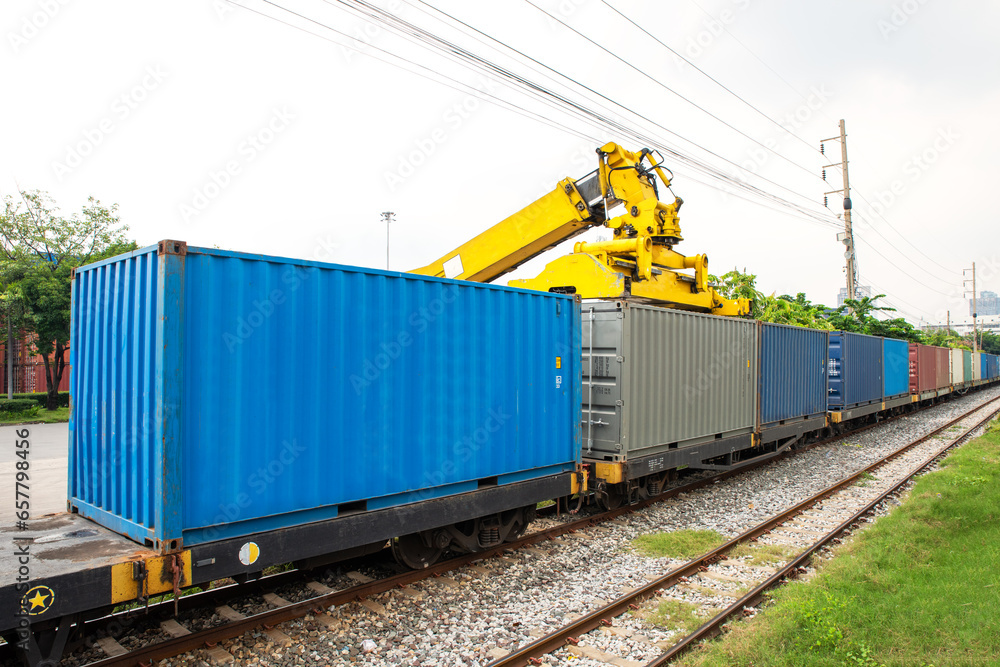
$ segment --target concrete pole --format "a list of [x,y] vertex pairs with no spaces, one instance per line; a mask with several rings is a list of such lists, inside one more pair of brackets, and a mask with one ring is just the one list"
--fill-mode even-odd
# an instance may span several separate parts
[[975,262],[972,262],[972,280],[973,302],[973,333],[974,353],[978,353],[977,313],[976,275]]
[[389,226],[390,222],[394,221],[394,213],[389,211],[381,213],[382,218],[386,224],[387,233],[386,238],[386,270],[390,269],[389,268]]
[[846,139],[846,127],[845,120],[841,119],[839,124],[842,153],[842,161],[844,208],[844,216],[847,253],[847,290],[850,299],[856,298],[856,279],[857,275],[855,263],[855,250],[852,227],[852,205],[850,197],[850,192],[848,168],[848,157]]

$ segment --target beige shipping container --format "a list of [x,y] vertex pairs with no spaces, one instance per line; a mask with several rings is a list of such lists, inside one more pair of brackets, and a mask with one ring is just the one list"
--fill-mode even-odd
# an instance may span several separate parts
[[964,376],[964,371],[963,350],[959,349],[951,349],[949,352],[950,361],[951,383],[954,386],[960,386],[967,380]]

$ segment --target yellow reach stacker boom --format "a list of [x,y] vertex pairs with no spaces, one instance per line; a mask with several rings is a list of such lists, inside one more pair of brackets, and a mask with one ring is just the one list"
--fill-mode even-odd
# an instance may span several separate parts
[[[613,240],[575,243],[573,253],[551,261],[537,278],[510,281],[510,286],[545,291],[578,294],[583,298],[623,299],[721,315],[735,316],[748,314],[751,306],[746,299],[728,300],[720,297],[708,283],[708,256],[685,257],[672,248],[682,240],[678,212],[683,202],[679,197],[669,204],[659,201],[656,177],[669,189],[668,171],[648,148],[634,154],[611,142],[598,149],[599,169],[578,180],[566,178],[553,191],[425,267],[411,273],[483,282],[491,282],[559,243],[598,225],[613,230]],[[607,213],[621,203],[624,214],[609,219]]]

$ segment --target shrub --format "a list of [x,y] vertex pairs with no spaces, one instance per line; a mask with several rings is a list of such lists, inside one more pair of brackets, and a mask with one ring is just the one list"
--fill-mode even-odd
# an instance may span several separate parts
[[0,413],[8,414],[13,413],[21,413],[31,411],[36,411],[39,406],[35,400],[31,399],[0,399]]
[[[37,392],[35,393],[17,393],[13,394],[13,399],[23,399],[30,400],[42,407],[45,407],[47,399],[47,392]],[[61,407],[69,407],[70,395],[67,391],[58,393],[58,405]],[[0,397],[5,396],[1,391]]]

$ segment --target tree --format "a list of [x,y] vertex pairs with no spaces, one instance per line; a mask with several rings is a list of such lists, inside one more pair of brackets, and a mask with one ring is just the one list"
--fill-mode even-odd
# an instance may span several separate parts
[[719,277],[709,274],[708,279],[720,296],[726,299],[733,299],[744,298],[751,301],[751,317],[756,317],[760,308],[760,302],[765,296],[756,289],[756,275],[739,271],[735,269]]
[[803,292],[794,297],[783,295],[779,297],[765,295],[756,288],[756,275],[734,269],[720,277],[709,276],[710,281],[721,296],[728,299],[742,298],[751,299],[751,311],[749,317],[763,321],[822,329],[831,329],[830,325],[825,318],[828,309],[824,306],[810,303]]
[[941,342],[935,342],[902,318],[878,319],[873,314],[895,312],[894,308],[876,305],[876,301],[886,295],[846,300],[844,305],[834,310],[821,304],[812,304],[803,292],[795,295],[766,296],[756,288],[756,275],[734,270],[720,277],[710,276],[710,281],[724,298],[747,298],[753,300],[750,317],[763,321],[826,330],[838,330],[952,347],[963,347],[963,341],[952,332],[953,338],[942,337]]
[[1000,355],[1000,335],[998,335],[988,331],[983,331],[981,334],[981,344],[980,351],[996,355]]
[[58,387],[65,369],[65,353],[69,347],[71,300],[71,273],[74,268],[137,248],[136,243],[125,238],[128,227],[120,222],[115,204],[108,208],[92,197],[79,213],[67,218],[60,216],[52,199],[42,191],[21,191],[18,198],[6,196],[0,218],[0,257],[3,261],[2,274],[5,295],[22,303],[26,311],[23,327],[27,333],[33,334],[32,344],[35,352],[43,357],[47,389],[47,410],[58,408]]

